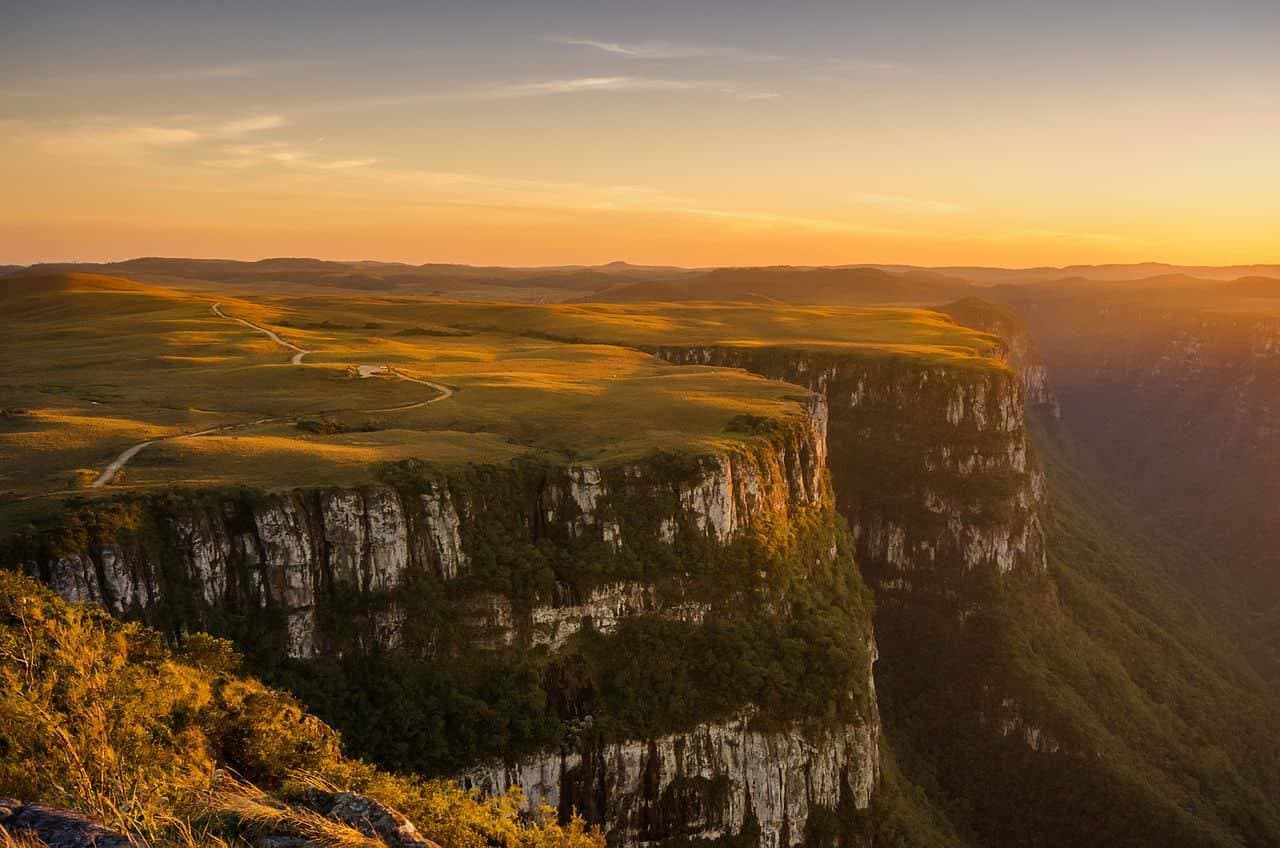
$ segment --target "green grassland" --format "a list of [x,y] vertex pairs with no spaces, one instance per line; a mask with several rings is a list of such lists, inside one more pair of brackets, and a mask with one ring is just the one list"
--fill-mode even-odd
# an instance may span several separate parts
[[[617,462],[659,451],[695,451],[749,436],[729,424],[742,415],[773,417],[799,414],[797,389],[730,369],[668,365],[636,348],[661,344],[777,345],[837,349],[856,354],[923,357],[978,367],[1001,367],[985,355],[996,343],[993,337],[961,327],[941,314],[916,309],[718,305],[523,305],[362,296],[236,298],[204,290],[184,292],[123,279],[79,273],[0,279],[0,499],[13,503],[83,491],[122,450],[156,438],[100,492],[183,484],[279,487],[370,482],[376,462],[411,457],[434,463],[502,462],[533,452],[564,461]],[[213,313],[214,302],[227,315],[270,329],[309,353],[301,365],[290,364],[292,353],[256,330]],[[358,377],[357,365],[390,367],[391,372]]]
[[291,306],[335,323],[392,321],[404,327],[443,328],[478,333],[492,332],[567,341],[644,346],[677,344],[702,345],[781,345],[798,349],[833,348],[871,354],[895,353],[953,360],[978,359],[984,363],[997,342],[991,335],[964,327],[941,313],[918,308],[825,306],[819,307],[737,303],[674,304],[668,303],[527,305],[391,298],[363,301],[311,298],[290,301]]

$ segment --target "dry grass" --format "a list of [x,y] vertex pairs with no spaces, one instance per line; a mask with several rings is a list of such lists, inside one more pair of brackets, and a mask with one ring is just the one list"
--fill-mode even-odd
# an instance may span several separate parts
[[339,822],[328,819],[310,810],[290,806],[274,799],[252,785],[221,773],[208,795],[204,811],[206,815],[231,818],[240,830],[249,829],[264,833],[284,833],[297,835],[322,848],[386,848],[386,843]]
[[0,826],[0,848],[47,848],[46,843],[35,835],[28,831],[12,834]]

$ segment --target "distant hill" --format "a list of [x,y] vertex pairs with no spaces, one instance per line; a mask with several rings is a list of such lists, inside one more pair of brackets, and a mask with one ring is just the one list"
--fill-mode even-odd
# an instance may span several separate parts
[[[1037,267],[1014,269],[974,266],[950,266],[927,269],[935,272],[971,280],[981,285],[1045,283],[1073,279],[1118,283],[1124,283],[1148,280],[1158,277],[1182,275],[1208,281],[1228,281],[1249,276],[1280,277],[1280,264],[1223,266],[1184,266],[1150,262],[1131,264],[1080,265],[1061,267]],[[912,271],[925,270],[907,266],[871,266],[898,271]]]
[[1280,275],[1272,277],[1253,276],[1241,278],[1225,284],[1218,290],[1223,294],[1240,297],[1259,297],[1280,298]]
[[[179,292],[125,278],[95,274],[77,273],[19,273],[0,278],[0,304],[10,311],[22,300],[40,300],[44,309],[48,310],[50,301],[47,296],[52,293],[97,292],[128,292],[164,298],[181,296]],[[66,307],[65,301],[57,301],[57,307]]]
[[[147,282],[184,288],[236,288],[260,292],[297,293],[299,289],[356,291],[412,295],[439,294],[448,296],[511,295],[509,291],[488,292],[513,288],[533,291],[545,299],[560,300],[577,294],[613,286],[625,275],[643,272],[629,266],[606,271],[577,266],[529,269],[438,264],[415,265],[361,261],[343,262],[301,258],[272,258],[252,262],[228,260],[147,257],[112,263],[51,263],[31,266],[34,273],[65,272],[86,272],[125,276]],[[669,273],[659,268],[656,275]]]
[[596,266],[500,267],[440,263],[412,264],[363,260],[338,261],[282,256],[254,261],[188,258],[144,257],[111,263],[44,263],[29,267],[0,266],[0,277],[21,273],[80,272],[121,276],[173,288],[296,295],[340,292],[536,302],[753,301],[835,305],[877,303],[926,304],[954,300],[985,290],[1033,286],[1055,291],[1105,289],[1130,291],[1207,287],[1247,280],[1230,293],[1243,297],[1271,297],[1269,279],[1280,279],[1280,265],[1186,266],[1150,263],[1010,269],[978,266],[927,267],[865,264],[828,267],[798,266],[698,268],[613,262]]
[[966,281],[951,279],[927,272],[893,272],[872,268],[815,268],[767,267],[763,268],[721,268],[685,279],[659,282],[639,282],[596,292],[582,300],[622,303],[648,301],[760,301],[796,304],[822,304],[829,305],[891,303],[930,303],[962,297],[974,290]]

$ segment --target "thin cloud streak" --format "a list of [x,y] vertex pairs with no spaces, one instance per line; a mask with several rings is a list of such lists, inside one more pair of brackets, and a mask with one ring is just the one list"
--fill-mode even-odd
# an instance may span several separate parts
[[669,60],[711,58],[732,58],[753,61],[775,62],[781,60],[778,55],[731,46],[698,44],[659,40],[627,43],[577,37],[558,37],[551,40],[561,44],[589,48],[630,59],[651,60]]
[[217,134],[231,136],[236,136],[244,134],[275,129],[285,126],[287,122],[283,116],[277,115],[263,115],[225,122],[217,130]]
[[475,92],[478,99],[502,99],[591,92],[662,91],[682,91],[706,86],[704,82],[667,79],[621,76],[607,77],[589,77],[514,84]]
[[712,80],[666,78],[623,75],[580,77],[512,82],[448,91],[354,97],[315,104],[299,111],[303,113],[327,113],[431,103],[521,99],[589,94],[616,94],[658,92],[709,92],[744,100],[766,100],[779,98],[778,93],[745,90],[731,82]]
[[66,126],[34,125],[24,122],[13,122],[14,131],[49,149],[60,150],[119,150],[185,146],[218,139],[228,139],[280,128],[287,124],[286,118],[278,115],[260,115],[227,121],[213,126],[196,126],[154,123],[133,123],[125,119],[106,116],[88,123]]
[[207,168],[223,170],[238,170],[271,165],[294,169],[325,171],[334,171],[364,168],[374,165],[378,160],[370,157],[329,160],[319,160],[309,150],[284,142],[277,141],[226,147],[221,150],[223,157],[201,160],[197,164]]

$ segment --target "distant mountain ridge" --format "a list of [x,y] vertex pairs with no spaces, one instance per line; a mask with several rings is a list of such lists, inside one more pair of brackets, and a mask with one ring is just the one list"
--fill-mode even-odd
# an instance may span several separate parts
[[945,302],[1003,287],[1021,288],[1129,290],[1217,288],[1240,297],[1270,297],[1280,293],[1280,265],[1194,266],[1146,263],[1010,269],[978,266],[927,267],[884,264],[854,264],[839,266],[760,266],[693,268],[611,262],[606,264],[533,267],[478,266],[443,263],[412,264],[366,260],[340,261],[298,257],[276,257],[254,261],[151,257],[105,263],[42,263],[26,267],[0,265],[0,276],[71,271],[123,276],[154,284],[191,288],[241,287],[259,293],[296,293],[301,286],[319,293],[338,291],[535,301],[616,302],[726,300],[813,304],[898,303],[913,304]]

